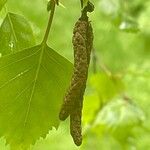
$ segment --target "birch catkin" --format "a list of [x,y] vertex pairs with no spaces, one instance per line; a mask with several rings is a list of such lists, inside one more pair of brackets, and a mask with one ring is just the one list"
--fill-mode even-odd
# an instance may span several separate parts
[[82,135],[81,120],[82,114],[83,98],[86,86],[86,83],[88,75],[88,66],[89,68],[91,50],[93,45],[93,35],[92,28],[87,16],[88,9],[86,8],[82,11],[82,15],[76,23],[73,32],[73,38],[72,40],[74,52],[74,68],[70,86],[64,98],[64,102],[63,102],[59,116],[60,120],[65,120],[70,114],[70,131],[76,145],[81,145],[82,141]]

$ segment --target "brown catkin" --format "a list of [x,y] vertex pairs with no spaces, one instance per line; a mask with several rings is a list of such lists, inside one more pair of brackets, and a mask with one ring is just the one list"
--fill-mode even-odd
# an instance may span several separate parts
[[88,23],[90,22],[78,20],[75,26],[73,33],[73,40],[72,38],[74,53],[74,69],[72,77],[70,86],[65,96],[63,105],[62,106],[59,117],[60,117],[61,120],[65,120],[70,114],[74,106],[74,104],[75,100],[79,98],[80,92],[84,84],[86,83],[88,70],[87,50],[86,42],[87,40],[86,35],[87,37],[87,33]]
[[[89,21],[88,20],[87,14],[88,8],[86,8],[82,13],[82,15],[76,23],[73,32],[73,38],[72,40],[74,52],[74,67],[70,85],[68,89],[64,98],[64,101],[61,108],[59,116],[60,120],[65,120],[70,114],[70,132],[73,138],[75,144],[79,146],[82,142],[82,132],[81,121],[82,115],[83,99],[86,86],[86,83],[88,75],[88,69],[90,61],[90,56],[93,45],[93,33],[91,25]],[[90,9],[91,11],[91,6]]]
[[81,145],[82,141],[82,130],[81,126],[82,112],[83,102],[83,98],[86,86],[86,84],[88,73],[88,68],[90,61],[90,57],[91,51],[93,44],[93,33],[92,28],[90,22],[88,22],[88,24],[86,34],[86,61],[87,67],[85,73],[86,71],[86,75],[83,82],[82,83],[82,87],[80,89],[80,94],[77,96],[79,96],[75,104],[73,110],[72,108],[72,113],[70,115],[70,131],[76,145]]

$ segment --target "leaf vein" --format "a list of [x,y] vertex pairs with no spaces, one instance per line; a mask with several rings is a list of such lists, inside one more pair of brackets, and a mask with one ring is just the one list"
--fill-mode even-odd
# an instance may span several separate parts
[[[40,49],[34,53],[23,58],[13,62],[14,63],[11,63],[0,68],[0,70],[1,70],[9,66],[11,66],[11,65],[19,62],[29,58],[37,54],[40,50]],[[14,55],[13,53],[12,55]],[[6,57],[7,57],[7,56],[6,55]]]
[[35,65],[31,67],[30,68],[25,70],[18,74],[14,77],[9,80],[2,85],[0,86],[0,90],[1,89],[11,82],[18,78],[19,77],[23,76],[26,72],[27,73],[35,67]]

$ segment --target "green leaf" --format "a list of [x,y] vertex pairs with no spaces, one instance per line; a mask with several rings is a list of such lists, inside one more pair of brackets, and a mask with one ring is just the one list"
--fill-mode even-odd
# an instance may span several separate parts
[[120,6],[119,0],[100,0],[99,3],[100,11],[106,15],[110,16],[115,17],[117,16],[119,12]]
[[99,97],[103,104],[104,104],[110,100],[115,96],[120,93],[123,92],[125,87],[123,82],[120,77],[115,75],[109,76],[107,74],[103,73],[98,73],[100,74],[96,74],[91,77],[90,81],[91,85],[98,93]]
[[91,92],[93,93],[89,95],[85,95],[84,98],[83,117],[83,123],[86,124],[93,120],[93,118],[94,118],[96,114],[95,114],[96,112],[99,108],[100,103],[99,101],[99,97],[97,93],[98,92]]
[[8,0],[0,0],[0,10],[1,10],[7,1]]
[[135,105],[127,101],[118,99],[120,100],[118,100],[112,101],[104,107],[97,117],[95,124],[106,124],[109,128],[119,126],[126,126],[135,125],[139,123],[139,122],[144,120],[145,117],[143,111]]
[[32,46],[35,45],[35,41],[32,30],[29,23],[28,22],[25,18],[19,15],[11,13],[8,13],[2,24],[0,28],[0,51],[1,55],[5,55],[10,53],[14,53],[15,52]]
[[35,143],[35,141],[41,137],[45,137],[46,135],[53,126],[57,128],[59,124],[59,120],[58,115],[60,107],[66,88],[69,83],[72,71],[72,64],[65,59],[46,45],[43,44],[12,54],[5,56],[0,59],[0,123],[0,135],[6,138],[7,143],[9,143],[12,149],[20,150],[21,149],[27,149],[30,145]]
[[[104,132],[108,132],[113,135],[116,139],[122,142],[128,139],[129,136],[131,136],[132,130],[133,128],[141,125],[141,123],[145,121],[145,115],[141,109],[135,105],[130,102],[126,100],[118,99],[119,100],[112,101],[105,106],[99,113],[93,125],[95,129],[99,127],[99,131]],[[124,132],[125,131],[127,132]]]
[[120,30],[127,32],[137,33],[139,30],[138,23],[134,20],[129,18],[125,18],[127,19],[124,19],[121,23],[119,27]]

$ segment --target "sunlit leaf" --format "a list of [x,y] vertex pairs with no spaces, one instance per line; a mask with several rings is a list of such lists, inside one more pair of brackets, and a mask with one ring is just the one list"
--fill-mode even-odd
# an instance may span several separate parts
[[35,143],[35,141],[41,137],[45,137],[46,135],[53,126],[57,128],[59,123],[58,114],[65,90],[69,82],[72,70],[72,66],[71,63],[47,46],[42,44],[10,55],[5,56],[0,59],[0,123],[0,135],[5,137],[8,144],[10,144],[11,148],[18,150],[28,148],[30,145]]
[[99,128],[101,132],[109,132],[118,140],[122,141],[126,139],[130,136],[132,129],[137,126],[141,125],[142,122],[145,121],[145,116],[142,110],[135,105],[126,100],[119,100],[121,99],[113,101],[112,101],[103,108],[99,113],[94,123],[94,128]]
[[122,21],[119,27],[120,30],[128,32],[132,32],[135,33],[139,31],[139,28],[137,22],[133,20],[129,19],[126,19]]
[[90,81],[91,85],[98,93],[100,100],[104,103],[112,99],[115,95],[119,94],[124,91],[124,84],[122,80],[117,76],[108,76],[108,75],[104,73],[100,73],[92,76]]
[[84,107],[83,112],[83,123],[86,124],[93,120],[94,119],[96,114],[95,114],[96,112],[99,108],[100,104],[99,100],[99,96],[98,96],[97,92],[93,92],[93,93],[89,95],[85,95],[84,99],[84,103],[83,107],[84,105],[83,109]]
[[114,100],[116,101],[112,101],[101,110],[99,114],[95,123],[95,124],[99,124],[103,123],[107,125],[111,128],[113,126],[121,125],[123,126],[137,124],[141,122],[139,121],[143,121],[145,117],[143,111],[135,105],[127,101],[123,100]]
[[11,13],[8,13],[2,24],[0,28],[0,51],[1,55],[5,55],[11,53],[11,52],[13,53],[17,51],[21,50],[25,48],[31,47],[31,46],[35,45],[35,41],[32,30],[30,26],[30,25],[25,18],[19,15]]
[[120,5],[119,0],[101,0],[99,1],[100,5],[99,4],[100,8],[100,9],[104,14],[109,15],[114,17],[115,16],[118,14],[120,7]]

